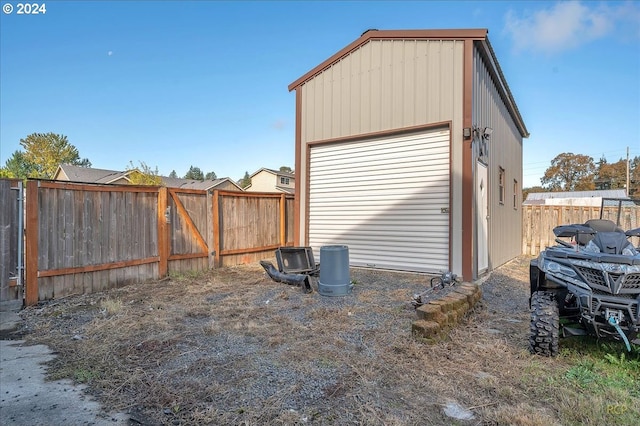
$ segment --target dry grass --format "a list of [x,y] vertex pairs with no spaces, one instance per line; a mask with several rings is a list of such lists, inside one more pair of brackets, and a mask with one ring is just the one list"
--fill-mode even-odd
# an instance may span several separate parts
[[[409,334],[416,313],[408,303],[413,295],[428,286],[429,276],[355,270],[351,274],[357,283],[351,296],[327,298],[268,280],[258,265],[215,270],[203,275],[175,276],[170,280],[130,286],[100,294],[69,298],[23,311],[29,342],[47,344],[60,354],[49,369],[52,378],[66,377],[87,383],[90,390],[111,410],[128,411],[139,424],[247,424],[355,424],[390,425],[467,424],[444,416],[443,407],[452,400],[476,414],[470,424],[547,425],[581,423],[574,406],[588,406],[588,395],[581,400],[576,389],[568,393],[557,382],[570,366],[567,358],[548,359],[531,356],[527,350],[528,322],[527,257],[499,268],[483,286],[484,300],[447,338],[429,344]],[[602,416],[603,406],[596,403],[588,414],[618,425],[617,418]]]

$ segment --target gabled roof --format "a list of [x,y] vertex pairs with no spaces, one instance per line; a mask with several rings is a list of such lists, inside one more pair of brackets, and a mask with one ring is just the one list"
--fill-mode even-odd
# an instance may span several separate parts
[[59,180],[60,173],[62,173],[71,181],[89,183],[96,183],[109,184],[119,179],[124,178],[128,180],[127,177],[132,171],[126,171],[124,172],[102,169],[89,168],[66,164],[60,164],[53,178],[55,180]]
[[[133,170],[123,172],[111,170],[82,167],[65,164],[59,166],[54,176],[54,180],[59,180],[62,172],[72,182],[111,184],[121,178],[128,180],[128,176]],[[242,188],[235,182],[228,178],[222,178],[211,180],[204,180],[204,181],[189,179],[173,178],[161,176],[163,185],[172,188],[207,190],[212,189],[226,182],[230,183],[242,192]]]
[[260,168],[260,169],[253,173],[250,177],[252,177],[263,171],[279,176],[283,176],[292,178],[296,178],[294,173],[279,171],[267,168]]
[[173,188],[189,189],[204,190],[209,190],[214,188],[226,182],[233,184],[239,190],[243,190],[237,183],[232,180],[228,178],[222,178],[210,180],[202,180],[204,181],[190,179],[174,178],[166,177],[162,176],[162,181],[165,186]]
[[488,40],[488,29],[447,29],[423,30],[368,30],[357,39],[317,66],[296,80],[287,87],[289,91],[295,90],[362,46],[374,40],[473,40],[484,60],[490,73],[494,79],[498,90],[511,116],[523,137],[528,137],[529,133],[526,127],[501,69],[494,51]]
[[289,194],[295,194],[295,188],[290,187],[286,187],[278,185],[276,185],[276,189],[284,193]]

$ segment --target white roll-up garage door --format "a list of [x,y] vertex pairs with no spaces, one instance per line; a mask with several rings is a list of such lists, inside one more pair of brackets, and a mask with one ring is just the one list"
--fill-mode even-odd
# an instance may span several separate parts
[[349,246],[350,265],[406,271],[437,272],[449,270],[450,137],[447,129],[414,134],[343,143],[315,146],[310,149],[309,182],[309,243],[317,257],[322,246],[338,244]]

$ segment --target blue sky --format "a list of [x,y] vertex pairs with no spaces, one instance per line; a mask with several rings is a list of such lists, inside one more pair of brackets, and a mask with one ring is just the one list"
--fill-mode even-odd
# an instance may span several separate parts
[[553,158],[561,152],[574,152],[614,162],[626,156],[627,146],[632,156],[640,155],[640,2],[419,2],[345,2],[91,1],[46,1],[45,15],[17,15],[18,1],[0,1],[4,8],[13,5],[12,14],[0,13],[0,166],[20,147],[19,140],[34,132],[63,133],[96,168],[124,170],[130,162],[143,161],[167,176],[173,169],[181,176],[193,165],[222,177],[237,179],[262,167],[294,166],[295,95],[286,89],[290,83],[357,38],[368,28],[390,29],[485,28],[531,136],[524,143],[524,187],[536,185]]

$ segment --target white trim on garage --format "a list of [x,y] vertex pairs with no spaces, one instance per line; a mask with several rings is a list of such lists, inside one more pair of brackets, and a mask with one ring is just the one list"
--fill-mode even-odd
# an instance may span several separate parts
[[349,142],[312,146],[310,150],[309,179],[309,244],[318,255],[321,246],[337,244],[349,246],[350,265],[354,266],[432,273],[449,270],[450,146],[449,130],[438,129],[424,132]]

